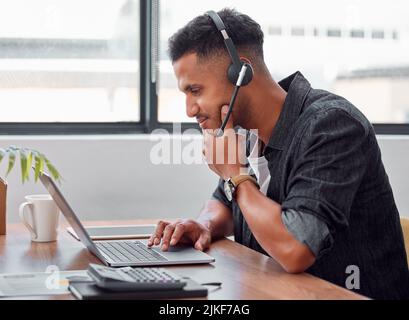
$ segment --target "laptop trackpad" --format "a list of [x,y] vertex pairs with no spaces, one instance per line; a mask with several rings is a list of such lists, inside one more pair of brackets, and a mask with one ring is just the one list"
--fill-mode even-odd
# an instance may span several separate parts
[[[181,246],[170,246],[168,251],[162,251],[160,246],[155,246],[151,247],[151,250],[154,250],[166,258],[171,261],[176,261],[185,260],[189,261],[194,260],[209,260],[209,258],[213,260],[210,256],[203,252],[195,249],[191,246],[185,246],[179,245]],[[140,241],[146,244],[148,241]]]

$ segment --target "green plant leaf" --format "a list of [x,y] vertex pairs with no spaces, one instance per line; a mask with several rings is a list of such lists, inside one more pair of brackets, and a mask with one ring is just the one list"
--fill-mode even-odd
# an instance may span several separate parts
[[7,154],[9,158],[8,167],[6,177],[11,171],[14,167],[16,159],[18,153],[20,157],[21,167],[21,175],[22,183],[29,181],[30,175],[30,170],[34,169],[35,173],[35,182],[37,182],[41,173],[47,168],[50,174],[56,182],[61,183],[62,178],[59,172],[56,168],[46,156],[38,151],[33,149],[24,148],[20,148],[15,146],[10,146],[5,149],[0,149],[0,163]]
[[21,173],[22,183],[24,183],[26,179],[27,173],[27,157],[26,150],[22,149],[21,149],[18,151],[20,155],[21,169]]
[[35,151],[34,151],[35,169],[35,182],[37,182],[39,178],[40,172],[43,172],[44,168],[44,160],[42,156],[39,152]]
[[44,154],[40,154],[41,161],[40,166],[40,172],[43,172],[45,167],[45,160],[46,158]]
[[32,168],[33,154],[32,150],[28,150],[27,162],[26,169],[26,177],[25,177],[27,181],[29,181],[31,166]]
[[9,155],[8,170],[7,168],[6,176],[10,173],[14,166],[16,157],[16,153],[14,149],[10,148],[7,151]]
[[58,171],[52,164],[49,160],[48,158],[44,157],[47,168],[50,173],[57,182],[59,182],[61,181],[61,177]]

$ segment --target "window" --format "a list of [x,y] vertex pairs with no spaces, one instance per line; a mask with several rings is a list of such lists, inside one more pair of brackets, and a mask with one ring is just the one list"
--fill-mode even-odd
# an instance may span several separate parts
[[304,36],[305,32],[304,28],[300,27],[292,27],[291,30],[291,35],[294,36]]
[[211,0],[194,2],[186,0],[2,0],[0,5],[0,134],[23,133],[104,133],[149,132],[158,127],[168,127],[173,122],[182,123],[182,129],[194,126],[196,121],[186,116],[185,97],[178,89],[172,66],[167,53],[168,38],[193,18],[211,9],[215,10],[230,7],[247,14],[260,23],[265,35],[265,59],[274,79],[278,81],[298,70],[304,74],[314,87],[328,90],[345,97],[355,104],[383,132],[396,132],[409,133],[409,71],[409,19],[409,3],[405,0],[396,0],[391,3],[379,0],[339,1],[314,0],[310,1],[294,0],[256,3],[245,0]]
[[270,26],[268,29],[269,36],[270,35],[280,35],[282,34],[282,30],[280,26]]
[[385,36],[385,34],[383,30],[373,30],[372,33],[372,38],[375,39],[383,39]]
[[364,38],[365,34],[363,30],[362,30],[355,29],[350,31],[350,36],[353,38]]
[[328,29],[327,32],[327,36],[330,37],[341,37],[341,30],[339,29]]
[[139,100],[139,21],[140,5],[138,0],[3,0],[0,4],[0,116],[2,123],[107,123],[136,122],[140,121]]
[[[186,121],[184,97],[182,93],[178,92],[171,65],[166,52],[168,38],[191,19],[209,9],[218,10],[225,7],[231,7],[249,15],[261,25],[265,35],[265,59],[274,79],[279,80],[298,70],[302,72],[315,88],[321,88],[344,96],[355,104],[373,123],[402,125],[409,123],[407,119],[409,100],[409,73],[404,72],[409,64],[409,32],[409,3],[404,0],[397,0],[391,4],[384,1],[363,0],[352,5],[350,1],[339,0],[335,2],[322,0],[307,1],[297,0],[275,2],[258,6],[246,0],[213,0],[197,3],[193,7],[189,0],[161,0],[160,5],[160,44],[162,48],[160,57],[159,118],[160,122]],[[308,26],[314,38],[302,37],[306,31],[301,26]],[[340,31],[345,29],[345,37]]]

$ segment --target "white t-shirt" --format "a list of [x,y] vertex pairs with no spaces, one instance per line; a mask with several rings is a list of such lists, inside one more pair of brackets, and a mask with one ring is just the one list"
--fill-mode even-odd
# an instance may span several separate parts
[[248,158],[247,159],[251,168],[256,176],[258,183],[260,187],[260,191],[265,195],[266,195],[269,183],[271,178],[268,166],[268,160],[263,156],[259,158],[258,145],[258,137],[253,135],[250,136],[252,149]]

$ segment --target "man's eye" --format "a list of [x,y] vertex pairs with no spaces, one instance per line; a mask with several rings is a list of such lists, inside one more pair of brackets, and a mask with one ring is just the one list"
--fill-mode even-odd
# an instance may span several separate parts
[[189,91],[194,95],[198,95],[200,93],[200,89],[198,88],[193,88]]

